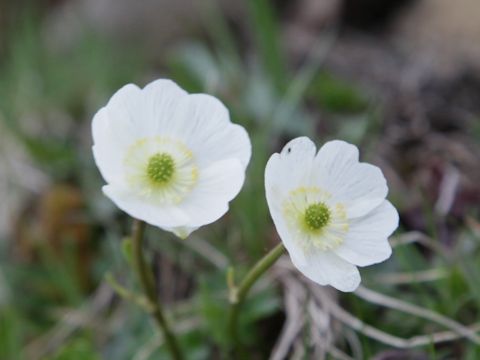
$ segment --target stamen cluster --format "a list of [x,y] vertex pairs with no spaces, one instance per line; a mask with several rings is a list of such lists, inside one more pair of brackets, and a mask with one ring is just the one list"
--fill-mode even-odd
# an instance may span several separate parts
[[329,209],[324,203],[320,202],[311,205],[306,209],[304,217],[305,222],[307,226],[310,230],[316,231],[320,230],[326,226],[329,223],[331,215]]
[[148,162],[147,169],[147,175],[149,179],[153,182],[157,184],[164,184],[168,182],[172,178],[175,168],[175,162],[171,155],[164,153],[158,153],[150,157]]

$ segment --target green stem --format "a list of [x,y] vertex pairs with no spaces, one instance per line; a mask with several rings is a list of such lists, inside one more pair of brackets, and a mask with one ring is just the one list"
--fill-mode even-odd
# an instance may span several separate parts
[[280,243],[256,263],[254,267],[248,272],[238,287],[232,287],[230,290],[230,299],[229,330],[231,339],[234,346],[238,344],[237,326],[240,308],[250,289],[261,276],[275,263],[284,252],[285,250],[283,243]]
[[166,345],[171,355],[173,360],[182,360],[183,356],[175,336],[171,330],[156,293],[153,275],[146,262],[143,253],[143,243],[145,224],[143,221],[135,219],[133,226],[132,238],[133,254],[133,264],[134,268],[137,273],[141,286],[146,296],[153,306],[151,314],[162,333],[163,333]]

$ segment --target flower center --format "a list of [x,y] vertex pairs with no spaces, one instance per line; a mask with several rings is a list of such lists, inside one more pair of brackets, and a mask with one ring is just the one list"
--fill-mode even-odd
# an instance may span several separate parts
[[150,157],[148,161],[147,168],[147,175],[150,180],[154,183],[160,185],[166,184],[170,180],[171,180],[175,170],[175,162],[171,155],[164,153],[158,153]]
[[198,182],[199,174],[199,170],[193,152],[180,141],[176,139],[167,137],[155,136],[154,137],[140,138],[130,145],[124,157],[124,167],[126,184],[135,192],[145,200],[160,205],[167,205],[178,204],[184,200],[191,192]]
[[315,249],[326,251],[334,249],[340,245],[345,239],[346,235],[349,230],[349,224],[344,204],[332,201],[332,195],[328,192],[318,187],[303,187],[303,186],[289,192],[282,205],[284,219],[291,235],[303,250],[307,253]]
[[306,226],[311,230],[316,231],[322,229],[330,222],[331,214],[329,209],[323,202],[319,202],[308,206],[309,207],[305,210],[304,219]]

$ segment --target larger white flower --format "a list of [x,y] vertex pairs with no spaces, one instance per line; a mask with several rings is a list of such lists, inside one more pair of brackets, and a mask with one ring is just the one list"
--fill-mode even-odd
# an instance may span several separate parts
[[227,212],[229,203],[238,193],[243,185],[245,173],[251,154],[250,140],[244,128],[231,122],[228,111],[222,103],[214,97],[203,94],[189,94],[170,80],[156,80],[142,89],[132,84],[124,86],[114,94],[106,106],[99,110],[94,117],[92,125],[94,143],[93,152],[96,163],[107,184],[103,188],[104,193],[120,208],[132,216],[169,231],[174,231],[179,237],[185,237],[200,226],[214,222]]
[[266,195],[270,212],[278,232],[291,257],[293,264],[306,276],[317,283],[323,285],[329,284],[342,291],[354,291],[360,283],[360,276],[357,266],[366,266],[386,260],[392,251],[387,239],[398,226],[398,213],[389,201],[385,200],[388,190],[384,176],[378,167],[365,163],[359,162],[359,153],[357,147],[342,141],[327,142],[316,154],[316,146],[307,137],[300,137],[289,142],[280,153],[273,154],[267,164],[265,174]]

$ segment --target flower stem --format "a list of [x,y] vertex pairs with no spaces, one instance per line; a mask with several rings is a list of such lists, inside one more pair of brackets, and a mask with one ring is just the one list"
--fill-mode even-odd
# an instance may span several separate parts
[[247,274],[241,282],[239,286],[230,288],[230,308],[228,328],[232,342],[235,347],[238,343],[237,326],[240,308],[250,289],[255,283],[279,258],[283,254],[285,250],[283,243],[280,243],[275,247],[255,264],[255,265]]
[[177,360],[182,360],[183,356],[175,336],[171,330],[163,311],[161,304],[159,301],[156,293],[153,275],[146,262],[143,252],[143,243],[145,224],[143,221],[135,219],[134,221],[132,235],[133,257],[133,264],[134,268],[137,273],[143,292],[149,301],[153,306],[151,314],[160,330],[163,333],[166,345],[171,355],[172,359]]

